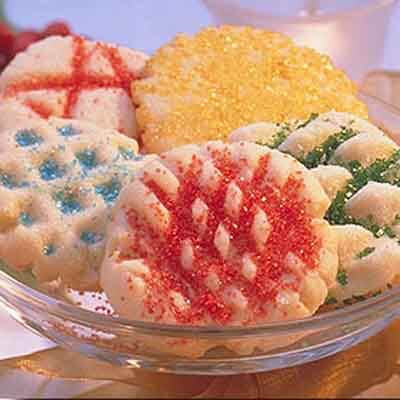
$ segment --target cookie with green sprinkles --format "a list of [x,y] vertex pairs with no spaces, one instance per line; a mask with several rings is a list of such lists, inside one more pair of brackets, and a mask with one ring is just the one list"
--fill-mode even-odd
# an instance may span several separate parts
[[293,155],[305,166],[310,169],[320,183],[331,202],[325,218],[331,225],[335,225],[340,244],[339,249],[340,266],[335,285],[331,288],[327,303],[349,304],[384,290],[398,280],[400,271],[397,267],[400,261],[400,150],[398,144],[369,122],[351,114],[332,111],[304,121],[293,122],[282,129],[278,125],[264,122],[239,128],[230,135],[230,141],[245,140],[258,143],[273,148],[277,146],[279,150]]
[[25,119],[19,126],[5,130],[0,137],[0,259],[17,271],[31,271],[39,283],[61,278],[68,286],[81,289],[95,287],[98,281],[97,272],[103,256],[105,230],[112,207],[124,185],[130,182],[137,168],[143,164],[145,158],[138,154],[137,142],[111,129],[102,129],[92,123],[52,117],[47,121]]
[[329,298],[335,298],[337,302],[346,304],[351,300],[365,298],[382,291],[394,284],[398,278],[400,273],[400,247],[397,240],[387,237],[376,238],[373,234],[366,229],[356,225],[344,225],[335,227],[338,239],[338,244],[339,268],[335,284],[329,289]]

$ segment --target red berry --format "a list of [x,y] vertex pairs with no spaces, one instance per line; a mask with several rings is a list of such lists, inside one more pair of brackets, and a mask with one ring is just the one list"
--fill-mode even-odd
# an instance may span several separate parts
[[4,55],[5,54],[0,54],[0,72],[3,71],[3,70],[7,65],[9,61],[9,58]]
[[26,30],[28,31],[19,32],[16,36],[13,44],[12,51],[12,56],[14,56],[19,52],[23,51],[31,44],[41,39],[39,32],[34,31]]
[[8,24],[4,22],[0,22],[0,36],[13,36],[13,34],[12,30]]
[[66,36],[71,34],[71,31],[67,23],[63,21],[55,21],[47,25],[47,27],[43,30],[42,35],[43,37],[54,36],[52,35]]
[[14,40],[14,35],[11,29],[6,23],[1,23],[0,21],[0,53],[6,56],[10,56]]

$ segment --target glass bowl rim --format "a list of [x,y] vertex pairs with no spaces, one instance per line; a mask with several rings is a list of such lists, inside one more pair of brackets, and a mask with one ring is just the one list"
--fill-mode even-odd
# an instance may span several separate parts
[[[88,310],[48,295],[33,288],[12,277],[4,271],[0,270],[0,297],[4,298],[0,302],[10,303],[13,307],[15,300],[35,310],[41,310],[54,317],[65,319],[83,326],[106,331],[112,330],[127,334],[135,333],[182,338],[198,338],[215,339],[219,338],[230,339],[250,337],[273,336],[300,333],[308,330],[325,329],[335,325],[362,319],[391,306],[400,307],[400,287],[391,288],[376,296],[335,310],[325,312],[302,319],[244,326],[202,326],[163,324],[154,322],[135,320],[107,315]],[[360,89],[358,95],[379,104],[387,110],[395,114],[400,118],[400,109]]]
[[392,288],[374,297],[331,311],[301,319],[246,326],[231,326],[227,327],[219,326],[207,326],[177,325],[135,320],[97,313],[55,298],[28,286],[12,277],[4,271],[0,271],[0,296],[4,297],[1,293],[1,289],[5,289],[11,295],[36,309],[41,309],[48,314],[58,318],[62,318],[78,324],[96,329],[124,333],[134,332],[144,334],[155,334],[159,336],[214,339],[219,338],[231,339],[249,337],[274,336],[299,333],[303,331],[328,328],[335,324],[359,320],[397,302],[400,307],[400,287]]
[[[251,16],[254,16],[258,18],[263,17],[273,17],[274,21],[278,23],[289,24],[306,24],[312,22],[316,23],[329,21],[340,18],[350,18],[364,15],[369,13],[395,4],[398,0],[374,0],[369,4],[362,5],[357,7],[352,7],[347,10],[337,11],[325,14],[309,16],[304,15],[287,16],[269,15],[264,12],[255,10],[247,6],[243,6],[236,2],[236,0],[228,0],[228,2],[233,2],[238,10],[238,11],[247,13]],[[217,0],[204,0],[204,3],[212,2]]]

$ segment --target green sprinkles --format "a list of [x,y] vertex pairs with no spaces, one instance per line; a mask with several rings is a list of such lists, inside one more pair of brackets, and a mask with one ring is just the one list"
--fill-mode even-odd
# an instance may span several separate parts
[[366,257],[371,254],[375,251],[375,247],[366,247],[366,248],[359,252],[356,256],[357,259],[361,259]]
[[329,161],[332,157],[336,149],[343,143],[349,139],[356,135],[356,133],[354,130],[347,128],[343,128],[341,131],[331,136],[324,142],[320,145],[315,148],[311,151],[305,156],[299,158],[299,161],[304,164],[308,168],[314,168],[320,165],[327,165]]
[[400,214],[396,214],[395,218],[392,224],[393,225],[399,225],[400,223]]
[[273,140],[273,141],[270,147],[274,149],[278,148],[281,144],[285,141],[289,134],[289,132],[286,128],[282,128],[274,135]]
[[291,132],[290,126],[288,124],[284,124],[280,126],[280,129],[276,132],[272,138],[272,143],[268,143],[271,141],[265,142],[261,140],[255,142],[256,144],[264,146],[267,146],[273,149],[275,149],[279,147],[287,138]]
[[385,235],[389,237],[389,238],[393,238],[397,236],[396,235],[392,228],[390,226],[386,225],[381,226],[375,223],[372,216],[371,215],[364,219],[352,219],[352,223],[358,225],[359,225],[370,231],[374,234],[375,237],[379,238]]
[[311,113],[308,119],[305,121],[299,124],[296,128],[297,129],[303,128],[305,127],[311,122],[317,118],[318,118],[319,114],[317,113]]
[[336,279],[338,283],[342,286],[343,286],[347,285],[348,281],[348,279],[346,271],[344,270],[339,269]]
[[338,302],[336,298],[330,294],[328,294],[325,300],[324,304],[326,305],[330,305],[337,304]]
[[341,165],[347,169],[353,174],[353,179],[347,184],[345,189],[338,192],[330,206],[325,217],[331,224],[339,225],[348,224],[355,224],[360,225],[371,231],[376,237],[380,237],[386,234],[389,238],[396,236],[390,227],[386,226],[381,227],[373,222],[371,218],[357,220],[345,214],[345,206],[348,200],[356,193],[371,181],[383,183],[386,182],[385,173],[388,169],[400,160],[400,150],[396,150],[389,159],[381,160],[377,160],[369,166],[365,168],[357,161],[352,161]]

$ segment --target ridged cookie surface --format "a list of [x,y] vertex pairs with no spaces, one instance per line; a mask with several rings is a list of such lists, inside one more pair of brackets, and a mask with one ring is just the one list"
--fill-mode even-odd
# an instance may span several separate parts
[[34,120],[22,127],[3,131],[0,136],[0,258],[13,268],[23,270],[31,268],[38,281],[43,282],[60,278],[68,285],[79,288],[96,286],[98,279],[97,272],[103,257],[105,234],[105,229],[112,206],[124,184],[129,182],[143,157],[137,155],[137,142],[115,131],[102,129],[91,123],[51,117],[48,121]]
[[227,145],[220,142],[209,142],[201,146],[189,145],[171,150],[145,165],[122,193],[115,207],[107,235],[107,249],[101,272],[101,284],[117,313],[128,318],[182,324],[208,324],[237,325],[300,318],[313,314],[324,301],[329,287],[333,284],[337,270],[337,245],[335,233],[322,218],[330,202],[314,176],[291,157],[259,145],[243,142]]
[[115,129],[131,137],[136,137],[136,124],[135,109],[130,96],[130,83],[137,78],[144,66],[147,59],[146,55],[127,48],[86,40],[80,37],[65,37],[53,36],[44,40],[34,43],[25,51],[17,55],[0,76],[0,93],[3,99],[15,99],[27,106],[37,115],[46,118],[50,116],[79,119],[93,122],[102,127]]
[[325,218],[334,226],[339,240],[339,260],[340,268],[335,285],[331,288],[328,300],[332,302],[347,302],[373,295],[395,284],[400,276],[399,264],[400,248],[399,242],[400,232],[400,150],[398,145],[375,126],[368,122],[348,113],[328,112],[314,117],[306,121],[293,121],[290,126],[262,122],[242,127],[231,133],[230,138],[232,142],[243,140],[260,143],[269,147],[275,147],[294,156],[308,168],[319,181],[332,202]]

